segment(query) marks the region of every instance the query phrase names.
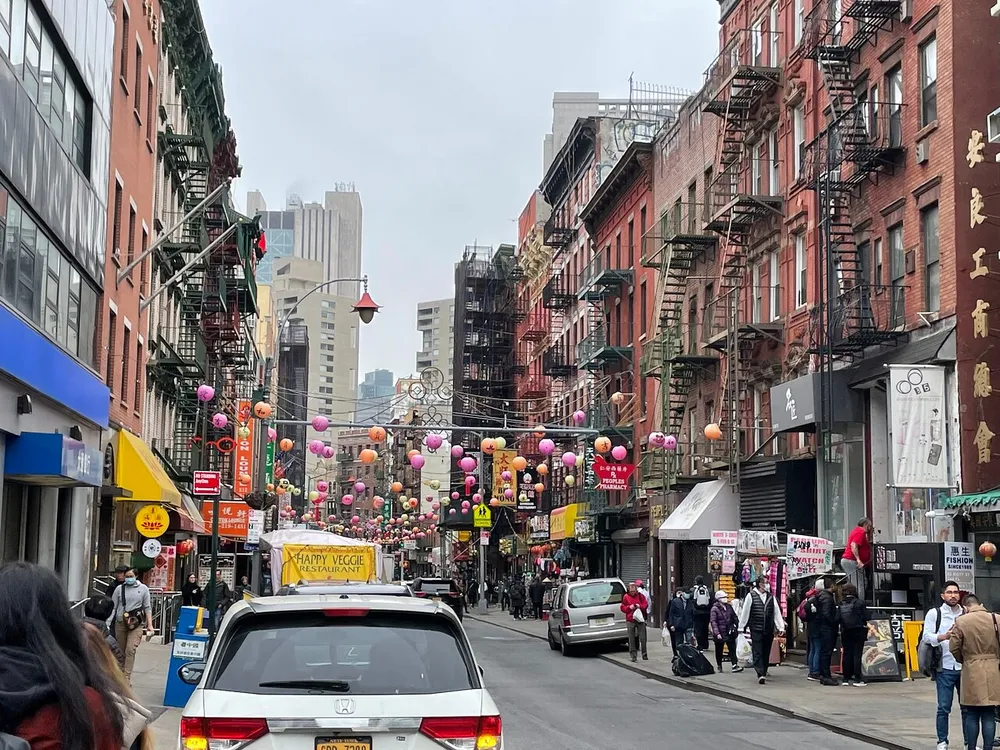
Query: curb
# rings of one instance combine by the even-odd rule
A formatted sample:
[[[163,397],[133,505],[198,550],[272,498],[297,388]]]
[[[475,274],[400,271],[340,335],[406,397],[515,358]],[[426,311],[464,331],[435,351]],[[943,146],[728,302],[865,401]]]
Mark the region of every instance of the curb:
[[[624,663],[604,654],[598,654],[597,658],[608,663],[647,678],[691,692],[701,693],[751,706],[788,718],[818,726],[836,734],[890,750],[913,750],[909,746],[900,744],[887,737],[869,734],[848,728],[832,722],[818,714],[787,709],[747,695],[731,693],[712,686],[658,673],[630,663]],[[546,641],[545,637],[492,621],[487,617],[470,614],[466,615],[471,619],[531,638]]]

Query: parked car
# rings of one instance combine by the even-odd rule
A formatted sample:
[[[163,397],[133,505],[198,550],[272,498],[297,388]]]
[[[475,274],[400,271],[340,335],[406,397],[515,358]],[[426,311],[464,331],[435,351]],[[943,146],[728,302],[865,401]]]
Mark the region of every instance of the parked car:
[[[628,634],[625,616],[620,607],[627,588],[619,578],[602,578],[561,584],[555,591],[548,621],[548,641],[551,649],[560,651],[567,656],[580,645],[607,642],[627,642]]]
[[[436,750],[447,748],[503,748],[502,721],[498,708],[485,686],[466,634],[453,611],[441,602],[413,598],[358,595],[346,599],[304,595],[263,598],[235,604],[223,624],[207,662],[190,662],[177,670],[182,682],[197,686],[183,711],[180,724],[180,747],[185,750],[220,747],[236,750]]]
[[[349,596],[360,595],[412,597],[413,593],[406,585],[374,583],[376,584],[331,582],[316,581],[284,586],[278,591],[277,596],[300,595],[334,595]]]
[[[429,598],[435,601],[441,601],[451,606],[461,621],[465,612],[464,599],[458,584],[454,579],[438,578],[415,578],[411,586],[414,596],[422,598]]]

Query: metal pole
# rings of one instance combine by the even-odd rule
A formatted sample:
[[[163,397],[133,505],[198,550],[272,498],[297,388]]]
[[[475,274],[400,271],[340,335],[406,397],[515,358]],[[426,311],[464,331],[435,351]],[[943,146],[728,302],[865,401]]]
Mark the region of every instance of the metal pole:
[[[149,297],[141,301],[139,305],[140,313],[144,310],[164,291],[172,284],[185,274],[205,256],[213,250],[233,233],[235,232],[238,225],[233,224],[208,245],[205,249],[200,252],[190,261],[169,279],[158,287]]]
[[[485,572],[486,568],[485,563],[485,548],[480,540],[479,545],[479,576],[478,585],[479,589],[477,601],[478,603],[478,612],[483,615],[487,614],[487,607],[485,585]]]
[[[209,624],[209,647],[211,650],[218,628],[216,610],[218,606],[216,584],[218,570],[220,510],[221,489],[213,498],[212,545],[211,552],[210,579],[208,589],[208,600],[210,616]],[[201,446],[202,453],[200,462],[203,470],[208,470],[208,407],[207,402],[204,406],[203,424]],[[219,370],[216,366],[214,379],[217,393],[219,384]]]
[[[596,436],[600,434],[599,430],[588,428],[545,428],[546,435],[569,435],[582,437]],[[390,429],[400,429],[408,426],[399,424],[377,424],[330,420],[330,425],[334,427],[355,428],[367,428],[375,426]],[[463,430],[465,426],[450,424],[426,424],[420,426],[431,431],[438,430],[452,430],[456,431]],[[496,429],[517,434],[536,432],[537,427],[506,427]],[[312,422],[299,420],[274,420],[275,425],[308,425]]]
[[[194,208],[167,230],[160,233],[159,237],[142,253],[118,272],[116,279],[116,284],[120,284],[136,266],[140,264],[157,249],[166,242],[170,235],[195,214],[204,209],[206,205],[214,199],[231,184],[231,180],[228,179],[214,190]]]

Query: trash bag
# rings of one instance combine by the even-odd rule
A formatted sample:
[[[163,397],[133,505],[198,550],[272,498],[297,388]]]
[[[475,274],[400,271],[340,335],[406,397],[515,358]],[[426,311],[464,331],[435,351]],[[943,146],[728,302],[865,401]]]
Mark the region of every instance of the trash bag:
[[[751,643],[746,634],[740,633],[737,638],[736,645],[736,652],[737,660],[744,666],[752,662],[752,648]]]
[[[678,643],[672,666],[673,674],[680,677],[690,677],[711,675],[715,673],[715,669],[701,651],[686,644]]]

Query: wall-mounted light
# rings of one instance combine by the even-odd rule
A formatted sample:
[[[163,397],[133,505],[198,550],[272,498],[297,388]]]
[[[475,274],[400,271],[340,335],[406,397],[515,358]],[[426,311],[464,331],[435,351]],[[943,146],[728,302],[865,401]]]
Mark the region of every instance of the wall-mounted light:
[[[26,415],[32,413],[32,400],[29,394],[22,394],[17,397],[16,404],[16,411],[18,415]]]

